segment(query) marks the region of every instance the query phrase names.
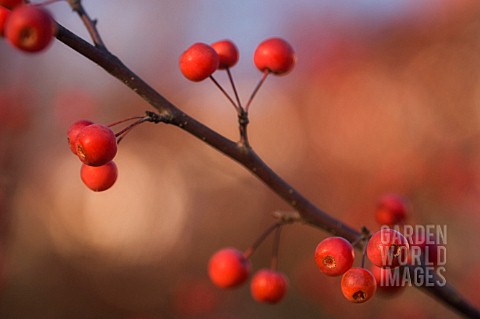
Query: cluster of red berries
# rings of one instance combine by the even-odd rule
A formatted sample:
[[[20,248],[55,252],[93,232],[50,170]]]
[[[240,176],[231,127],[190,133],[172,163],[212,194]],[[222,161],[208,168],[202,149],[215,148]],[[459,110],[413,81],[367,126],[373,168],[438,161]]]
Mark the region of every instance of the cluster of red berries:
[[[117,152],[117,140],[115,134],[109,127],[86,120],[79,120],[71,125],[67,132],[68,143],[72,152],[79,158],[82,163],[80,174],[82,180],[87,187],[96,192],[107,190],[114,184],[117,179],[118,173],[117,167],[113,160]]]
[[[229,247],[217,251],[210,259],[208,265],[208,272],[210,279],[215,286],[222,288],[231,288],[238,287],[247,281],[250,276],[252,266],[247,253],[242,252],[235,248]],[[287,278],[284,274],[273,269],[265,268],[259,270],[253,275],[250,286],[250,291],[253,298],[259,302],[273,304],[277,303],[285,296],[288,286],[288,282]]]
[[[379,277],[379,273],[373,274],[372,271],[363,267],[352,267],[354,262],[355,256],[353,246],[350,242],[341,237],[328,237],[319,243],[315,250],[315,261],[319,269],[325,274],[331,276],[338,276],[342,275],[341,288],[343,294],[347,300],[356,303],[362,303],[367,301],[373,297],[376,291]],[[382,229],[371,236],[366,247],[366,254],[371,263],[379,269],[376,272],[386,271],[384,269],[390,270],[400,266],[401,261],[406,260],[409,252],[409,245],[407,239],[400,233],[393,229]]]
[[[229,69],[239,61],[239,51],[233,42],[229,40],[221,40],[210,45],[203,43],[195,43],[182,53],[179,60],[180,71],[188,79],[195,82],[201,81],[210,77],[235,107],[241,116],[245,114],[254,95],[268,74],[282,75],[288,73],[295,65],[296,57],[292,48],[285,40],[278,38],[270,38],[261,43],[254,52],[254,62],[256,66],[264,75],[245,107],[241,106]],[[247,281],[251,274],[252,265],[249,259],[253,251],[253,247],[243,253],[235,248],[229,247],[217,251],[210,259],[208,266],[208,275],[215,286],[222,288],[230,288],[239,287]],[[288,286],[288,280],[284,274],[276,270],[276,263],[272,262],[272,267],[258,270],[251,278],[250,289],[253,299],[259,302],[273,304],[278,302],[285,296]],[[237,100],[236,102],[225,92],[211,75],[218,69],[227,71]],[[266,232],[262,238],[274,228]],[[272,258],[276,261],[276,255]]]
[[[272,260],[270,268],[263,268],[255,272],[250,283],[250,292],[253,299],[261,303],[274,304],[280,302],[286,294],[288,286],[288,280],[285,274],[277,270],[279,235],[282,223],[275,223],[260,236],[253,245],[243,252],[231,247],[224,248],[213,254],[208,263],[208,274],[210,279],[214,285],[220,288],[233,288],[238,287],[245,283],[250,277],[252,269],[250,258],[255,250],[273,230],[277,231],[274,241],[274,248],[272,256]]]
[[[221,40],[210,45],[203,43],[196,43],[189,47],[180,57],[180,69],[183,75],[188,79],[194,81],[201,81],[209,77],[218,69],[225,69],[233,67],[237,62],[239,58],[239,53],[237,48],[233,42],[229,40]],[[296,61],[296,57],[292,47],[284,40],[280,38],[270,38],[259,44],[254,53],[254,62],[257,68],[263,72],[267,71],[277,75],[286,74],[292,69]]]
[[[239,60],[239,51],[233,42],[229,40],[221,40],[210,45],[203,43],[195,43],[182,53],[179,60],[179,66],[182,73],[187,79],[197,82],[205,79],[210,78],[234,106],[241,118],[247,114],[249,106],[257,92],[269,74],[280,75],[286,74],[292,70],[296,62],[296,56],[294,51],[288,42],[280,38],[269,38],[258,45],[254,53],[253,59],[256,67],[264,74],[254,90],[245,106],[243,106],[238,95],[230,70]],[[226,70],[235,95],[236,101],[233,100],[217,81],[213,78],[213,74],[217,69],[222,70]]]
[[[353,267],[355,256],[353,244],[341,237],[329,237],[321,241],[316,247],[314,256],[316,264],[320,271],[329,276],[342,276],[341,283],[341,291],[347,300],[354,303],[362,303],[368,301],[375,295],[377,288],[389,290],[398,290],[399,286],[385,286],[382,279],[408,259],[410,246],[407,238],[398,231],[387,227],[376,232],[369,238],[362,238],[366,246],[364,252],[373,266],[369,269],[364,268],[364,257],[361,267]],[[391,225],[403,222],[406,216],[406,205],[400,197],[393,195],[388,195],[381,198],[377,207],[375,215],[377,221]]]
[[[56,24],[51,15],[46,9],[38,5],[26,4],[21,0],[0,0],[0,35],[6,38],[10,44],[22,51],[32,53],[39,52],[45,49],[51,44],[56,32]]]

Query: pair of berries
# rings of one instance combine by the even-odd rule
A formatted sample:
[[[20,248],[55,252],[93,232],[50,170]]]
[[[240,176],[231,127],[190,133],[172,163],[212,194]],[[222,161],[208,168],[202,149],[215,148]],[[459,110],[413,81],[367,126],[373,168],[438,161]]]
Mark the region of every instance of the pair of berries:
[[[210,259],[208,265],[208,273],[210,278],[214,285],[221,288],[232,288],[237,287],[246,282],[250,275],[252,266],[250,260],[241,252],[234,248],[225,248],[216,252]],[[279,302],[284,296],[288,287],[288,280],[284,274],[272,269],[265,268],[258,271],[253,275],[250,286],[250,291],[253,298],[259,302],[273,304]]]
[[[342,237],[329,237],[320,242],[315,249],[315,261],[319,269],[325,274],[331,276],[338,276],[342,275],[341,286],[342,292],[349,301],[356,303],[362,303],[372,298],[376,291],[377,281],[372,272],[362,267],[352,267],[355,259],[354,250],[352,244]],[[384,228],[371,236],[366,247],[366,253],[368,258],[373,265],[383,268],[395,268],[406,261],[408,257],[409,247],[407,239],[400,233],[394,229]]]
[[[234,66],[237,62],[239,58],[239,53],[237,48],[234,43],[229,40],[222,40],[210,45],[203,43],[196,43],[189,47],[180,57],[179,64],[182,74],[188,79],[195,82],[204,80],[209,77],[218,69],[227,69]],[[278,38],[270,38],[259,44],[254,53],[254,62],[257,68],[263,72],[269,72],[278,75],[286,74],[292,69],[296,61],[296,56],[291,46],[285,40]]]
[[[49,12],[43,8],[36,5],[31,5],[23,4],[23,1],[14,1],[0,1],[0,35],[4,36],[11,45],[25,52],[33,53],[43,51],[51,44],[56,32],[56,24]]]
[[[67,132],[68,142],[71,150],[80,160],[82,164],[80,175],[82,180],[87,187],[94,191],[103,191],[109,189],[116,181],[118,174],[117,165],[112,161],[117,152],[117,142],[115,134],[109,127],[86,120],[80,120],[71,125]]]
[[[371,272],[363,268],[356,267],[352,267],[354,262],[355,256],[353,247],[351,243],[342,237],[328,237],[320,242],[315,249],[315,261],[320,271],[329,276],[342,276],[341,285],[341,289],[344,296],[350,301],[356,303],[362,303],[372,298],[376,290],[376,282]]]

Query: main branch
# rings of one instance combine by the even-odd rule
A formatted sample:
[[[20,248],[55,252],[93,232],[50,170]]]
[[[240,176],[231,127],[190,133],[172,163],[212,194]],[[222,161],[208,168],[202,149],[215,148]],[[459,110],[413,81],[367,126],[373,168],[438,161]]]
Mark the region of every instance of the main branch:
[[[344,237],[351,242],[357,242],[356,247],[362,249],[363,241],[356,240],[362,235],[358,230],[354,229],[318,208],[271,169],[249,146],[242,143],[238,143],[228,139],[186,114],[145,82],[127,67],[115,56],[102,46],[96,47],[83,40],[59,24],[57,37],[60,41],[98,65],[113,76],[122,82],[145,100],[159,112],[164,122],[179,127],[239,163],[256,176],[300,214],[304,222],[338,236]],[[480,311],[463,298],[451,285],[439,286],[430,287],[421,287],[421,288],[458,312],[471,318],[480,318]]]

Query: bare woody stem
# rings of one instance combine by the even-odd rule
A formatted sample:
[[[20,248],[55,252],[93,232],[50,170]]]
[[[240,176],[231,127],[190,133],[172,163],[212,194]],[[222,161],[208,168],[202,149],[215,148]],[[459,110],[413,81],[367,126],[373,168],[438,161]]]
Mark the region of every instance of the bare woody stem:
[[[234,142],[221,135],[189,116],[151,87],[127,67],[115,56],[103,48],[91,45],[62,26],[58,25],[57,38],[71,48],[100,66],[107,72],[119,80],[140,96],[157,110],[162,122],[174,125],[191,134],[240,164],[266,184],[270,189],[283,199],[300,214],[303,222],[322,229],[334,235],[341,236],[353,243],[361,234],[360,232],[321,210],[284,180],[267,165],[262,160],[252,149],[241,143]],[[480,318],[480,311],[463,298],[454,288],[447,284],[445,286],[421,287],[425,291],[460,313],[472,318]],[[356,247],[361,249],[364,241],[358,241]]]
[[[80,0],[67,0],[72,9],[77,13],[83,22],[93,41],[96,47],[102,49],[107,49],[99,33],[96,28],[96,20],[92,20],[87,13],[82,4]]]

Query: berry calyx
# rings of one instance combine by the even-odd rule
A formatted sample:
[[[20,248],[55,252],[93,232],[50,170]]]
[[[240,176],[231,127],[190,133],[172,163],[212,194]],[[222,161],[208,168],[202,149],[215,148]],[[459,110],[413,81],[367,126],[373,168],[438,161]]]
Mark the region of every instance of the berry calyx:
[[[5,36],[13,46],[23,51],[32,53],[39,52],[45,49],[49,46],[53,39],[55,31],[55,23],[49,12],[42,8],[37,6],[27,5],[22,5],[13,9],[5,25]]]
[[[407,215],[407,206],[405,200],[401,197],[397,195],[393,194],[388,194],[381,197],[378,202],[375,212],[375,218],[378,223],[382,225],[386,225],[390,227],[404,223],[406,219]]]
[[[317,246],[315,250],[315,261],[319,269],[325,274],[331,276],[340,276],[353,266],[354,258],[354,249],[350,242],[341,237],[328,237],[321,241]]]
[[[348,301],[355,303],[363,303],[371,299],[374,295],[376,291],[376,282],[375,278],[371,272],[366,269],[357,267],[349,269],[342,277],[341,284],[341,289],[343,294]]]
[[[76,139],[80,131],[86,126],[94,124],[92,121],[86,120],[79,120],[71,125],[68,129],[67,132],[67,140],[70,148],[72,152],[76,155],[77,155],[77,150],[75,145]]]
[[[92,124],[86,126],[80,130],[75,140],[75,145],[76,153],[82,162],[90,166],[101,166],[111,161],[115,156],[117,152],[117,147],[116,136],[110,128],[100,124]]]
[[[263,269],[256,272],[252,279],[250,287],[252,297],[257,301],[262,303],[266,303],[273,304],[278,303],[284,296],[287,290],[288,286],[288,280],[284,274],[270,269]]]
[[[182,53],[179,60],[179,66],[182,73],[189,80],[197,82],[207,78],[216,71],[219,66],[220,59],[216,51],[210,46],[204,43],[195,43]]]
[[[259,70],[263,72],[268,71],[274,74],[279,75],[286,74],[292,70],[296,62],[296,56],[294,51],[288,42],[280,38],[270,38],[259,44],[254,53],[254,63]]]
[[[224,288],[231,288],[236,287],[244,283],[248,279],[251,268],[251,263],[238,249],[228,247],[230,248],[225,248],[218,251],[210,258],[208,265],[208,272],[210,279],[217,287]]]
[[[219,57],[219,64],[218,69],[224,69],[233,67],[237,63],[239,58],[239,54],[238,49],[232,41],[228,40],[222,40],[211,44],[212,48],[216,51]]]
[[[118,170],[116,164],[112,161],[111,161],[103,165],[94,167],[83,164],[82,165],[80,173],[81,179],[86,186],[95,192],[99,192],[104,191],[108,189],[113,186],[117,179],[118,175]]]
[[[380,230],[373,234],[369,241],[366,249],[368,258],[373,264],[379,267],[390,267],[394,268],[399,266],[401,264],[405,264],[408,262],[409,246],[407,239],[399,232],[393,229],[387,228],[383,228]]]

